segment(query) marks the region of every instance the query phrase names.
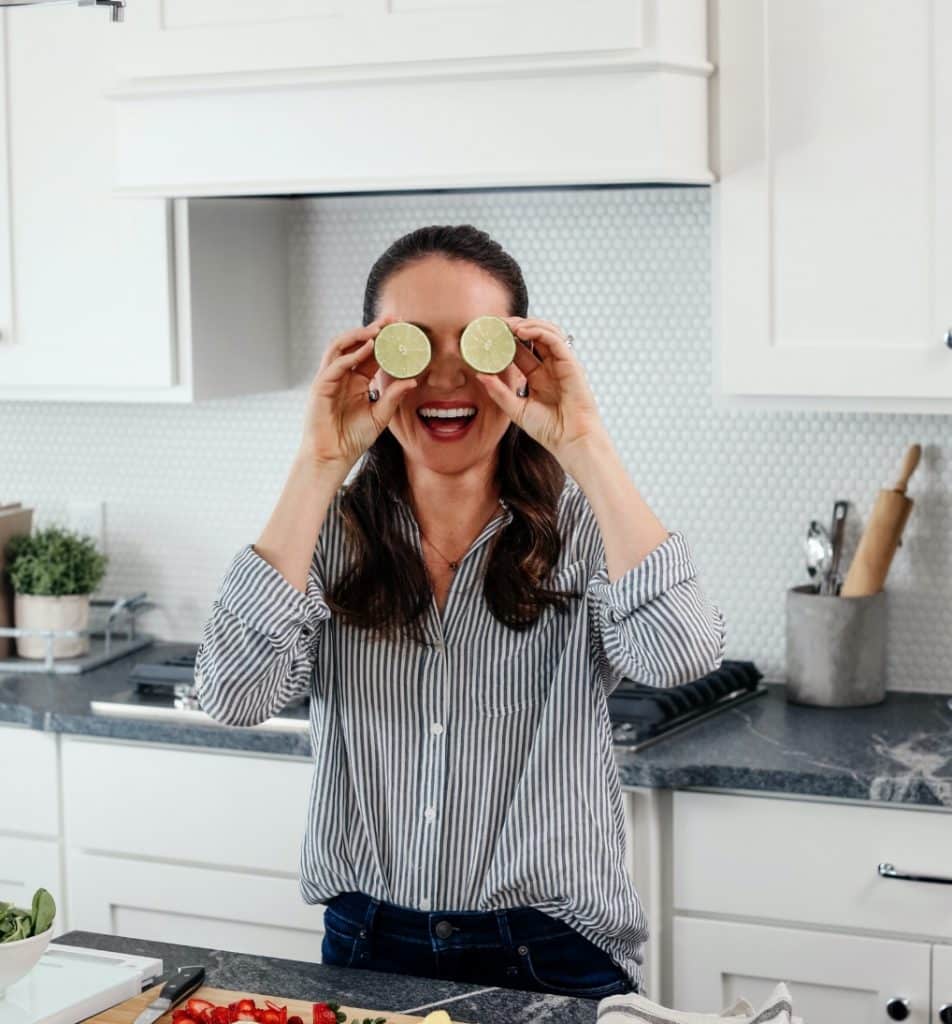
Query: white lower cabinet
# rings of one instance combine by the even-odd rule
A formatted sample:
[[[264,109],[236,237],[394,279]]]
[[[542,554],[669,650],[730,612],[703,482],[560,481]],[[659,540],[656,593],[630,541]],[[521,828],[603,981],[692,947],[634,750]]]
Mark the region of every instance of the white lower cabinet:
[[[220,870],[215,868],[91,854],[70,850],[67,869],[70,881],[71,920],[76,928],[110,934],[315,962],[320,961],[323,906],[303,903],[296,878]],[[243,833],[255,828],[249,823],[219,837],[223,847],[240,845]],[[188,834],[179,833],[185,857],[188,853]]]
[[[893,1019],[886,1009],[891,1000],[908,1000],[907,1024],[924,1024],[940,1018],[930,1016],[930,944],[798,929],[674,916],[674,1005],[680,1010],[712,1012],[728,1006],[742,996],[755,1007],[771,993],[778,981],[784,981],[790,990],[795,1014],[809,1024],[875,1024]]]
[[[305,825],[312,771],[311,761],[263,755],[64,737],[62,747],[64,819],[71,928],[256,954],[319,961],[324,906],[305,904],[300,894],[298,856]]]
[[[15,726],[2,726],[0,730],[0,901],[13,902],[21,906],[29,906],[36,888],[42,887],[51,892],[57,904],[56,935],[69,929],[61,862],[60,821],[57,736]]]
[[[55,934],[60,934],[68,930],[68,916],[62,881],[59,842],[50,840],[28,839],[0,834],[0,901],[14,903],[22,907],[29,907],[36,888],[44,887],[52,894],[57,906],[55,922]]]
[[[933,1014],[933,1020],[939,1024],[947,1024],[952,1018],[952,946],[936,945],[933,949],[932,976],[933,984],[932,998]],[[945,1017],[940,1015],[944,1013]]]

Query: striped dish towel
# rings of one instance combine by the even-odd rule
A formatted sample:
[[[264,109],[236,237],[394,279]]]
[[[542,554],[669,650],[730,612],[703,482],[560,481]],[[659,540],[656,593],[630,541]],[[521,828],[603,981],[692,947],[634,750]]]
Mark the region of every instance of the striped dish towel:
[[[640,995],[632,993],[607,997],[598,1003],[597,1024],[805,1024],[802,1018],[793,1015],[791,996],[786,985],[782,982],[777,984],[770,996],[756,1011],[746,999],[741,998],[718,1014],[679,1011],[661,1006]]]

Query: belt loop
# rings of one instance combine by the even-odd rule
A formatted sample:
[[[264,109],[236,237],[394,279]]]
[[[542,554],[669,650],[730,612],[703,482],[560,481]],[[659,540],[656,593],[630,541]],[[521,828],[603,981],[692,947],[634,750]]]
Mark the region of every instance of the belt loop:
[[[495,912],[497,924],[502,942],[506,948],[511,949],[513,944],[507,912],[505,909],[496,909]]]
[[[381,901],[373,897],[369,897],[364,919],[363,930],[368,933],[372,931],[374,923]]]

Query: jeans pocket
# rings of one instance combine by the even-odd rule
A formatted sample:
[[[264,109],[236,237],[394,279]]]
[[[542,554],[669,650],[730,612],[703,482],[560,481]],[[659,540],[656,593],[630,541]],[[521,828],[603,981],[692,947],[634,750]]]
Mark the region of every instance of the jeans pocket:
[[[359,940],[356,936],[349,936],[330,925],[325,921],[321,951],[322,963],[326,965],[348,967],[352,966],[356,957]]]
[[[356,962],[361,945],[366,933],[362,926],[339,914],[329,906],[325,908],[323,923],[325,937],[322,943],[322,962],[339,966],[351,966]]]
[[[578,934],[562,938],[538,940],[519,947],[520,957],[529,980],[542,991],[553,994],[593,999],[629,992],[632,986],[627,977],[606,953]]]

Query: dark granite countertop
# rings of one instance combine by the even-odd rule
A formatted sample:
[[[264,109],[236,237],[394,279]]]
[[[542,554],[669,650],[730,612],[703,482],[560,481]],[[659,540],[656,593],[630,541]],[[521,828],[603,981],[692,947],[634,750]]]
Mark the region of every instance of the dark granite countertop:
[[[444,1008],[456,1019],[474,1024],[528,1024],[551,1021],[561,1024],[592,1024],[596,1021],[597,1001],[495,988],[273,958],[73,930],[55,939],[56,943],[162,958],[165,971],[181,966],[201,964],[206,967],[206,984],[213,987],[307,1001],[338,1001],[343,1005],[372,1010],[409,1013],[423,1016],[432,1009]]]
[[[890,692],[882,704],[866,708],[842,709],[805,707],[786,703],[782,684],[770,683],[766,693],[636,752],[617,745],[616,757],[623,786],[673,788],[703,787],[875,801],[892,804],[952,808],[952,715],[948,695]],[[95,715],[89,702],[133,693],[126,677],[137,660],[155,660],[194,651],[195,645],[158,642],[98,670],[78,675],[57,675],[44,673],[0,674],[0,721],[47,731],[309,758],[310,744],[307,732],[283,732]]]

